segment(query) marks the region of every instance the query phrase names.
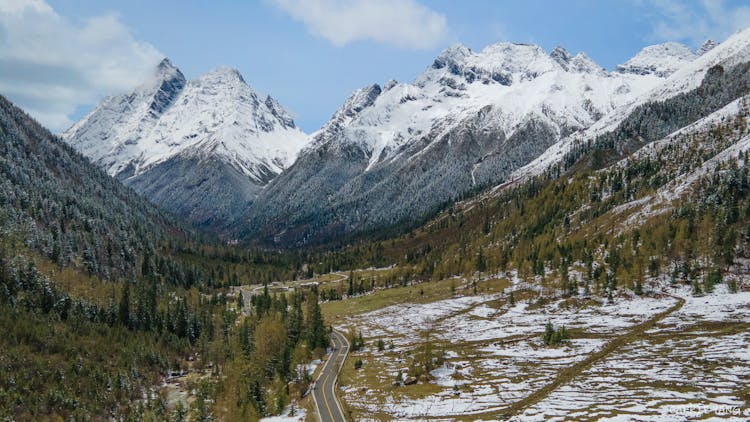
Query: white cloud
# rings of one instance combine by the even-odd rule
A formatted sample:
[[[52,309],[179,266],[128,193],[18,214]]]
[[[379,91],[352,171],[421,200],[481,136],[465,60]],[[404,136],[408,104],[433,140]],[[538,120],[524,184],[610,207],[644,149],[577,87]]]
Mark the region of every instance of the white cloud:
[[[122,92],[135,86],[150,74],[163,55],[150,44],[136,40],[130,30],[114,14],[91,18],[81,22],[73,22],[61,16],[42,0],[0,0],[0,92],[12,100],[53,131],[63,130],[73,123],[71,119],[77,108],[93,104],[107,94]]]
[[[657,12],[652,18],[654,29],[653,36],[660,40],[682,40],[697,46],[703,41],[710,38],[720,42],[738,30],[750,27],[750,6],[740,5],[733,7],[729,6],[722,0],[705,0],[687,3],[677,0],[649,0],[644,4],[654,7]]]
[[[327,40],[337,46],[343,46],[356,41],[369,40],[409,49],[428,49],[438,45],[446,38],[447,28],[446,17],[412,0],[270,0],[295,19],[305,24],[310,32]]]

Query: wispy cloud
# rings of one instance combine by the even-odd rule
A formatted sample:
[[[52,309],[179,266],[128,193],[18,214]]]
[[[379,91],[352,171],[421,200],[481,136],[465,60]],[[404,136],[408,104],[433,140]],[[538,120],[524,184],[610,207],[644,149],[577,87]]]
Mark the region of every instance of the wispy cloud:
[[[296,20],[302,22],[312,34],[322,37],[337,46],[343,46],[357,41],[370,40],[407,49],[427,49],[437,46],[445,39],[447,32],[446,17],[413,0],[270,0],[276,5]]]
[[[116,15],[99,16],[80,22],[73,22],[57,14],[54,9],[42,0],[0,0],[0,93],[7,96],[52,130],[60,131],[72,124],[71,118],[77,108],[95,103],[105,94],[120,92],[132,88],[145,78],[163,56],[152,45],[135,39],[130,29],[123,24]]]
[[[687,2],[676,0],[637,0],[642,5],[653,8],[655,12],[650,15],[653,26],[653,37],[660,41],[667,40],[678,40],[687,42],[695,46],[709,38],[720,41],[738,30],[750,27],[750,6],[746,5],[729,6],[724,0],[703,0],[696,2]]]

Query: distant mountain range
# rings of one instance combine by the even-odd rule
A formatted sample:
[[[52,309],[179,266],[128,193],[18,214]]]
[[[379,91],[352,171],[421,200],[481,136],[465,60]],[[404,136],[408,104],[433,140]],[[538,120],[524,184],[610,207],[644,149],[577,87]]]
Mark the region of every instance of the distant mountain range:
[[[190,82],[166,59],[159,65],[154,79],[128,94],[109,98],[64,134],[64,139],[108,172],[164,208],[196,224],[212,228],[224,236],[278,247],[322,243],[352,235],[417,224],[444,206],[471,195],[539,174],[561,164],[573,150],[619,128],[647,104],[663,101],[699,88],[710,68],[727,67],[750,61],[750,30],[745,30],[718,44],[710,40],[695,52],[676,42],[650,46],[609,72],[583,53],[573,55],[560,46],[548,53],[536,45],[499,43],[475,53],[461,44],[446,49],[411,83],[388,82],[370,85],[354,92],[323,127],[309,136],[297,129],[288,114],[271,96],[261,100],[234,69],[220,68]],[[642,145],[638,140],[622,139],[623,145]],[[688,124],[716,110],[711,108]]]

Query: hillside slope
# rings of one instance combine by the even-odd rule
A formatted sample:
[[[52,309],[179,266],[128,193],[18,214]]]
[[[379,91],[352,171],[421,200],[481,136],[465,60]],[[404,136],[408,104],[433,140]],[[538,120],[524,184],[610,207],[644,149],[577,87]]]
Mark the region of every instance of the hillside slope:
[[[62,267],[81,263],[92,273],[104,278],[117,279],[130,276],[140,270],[140,257],[170,238],[188,238],[188,233],[177,227],[174,222],[156,207],[100,170],[72,148],[50,133],[3,97],[0,97],[0,217],[0,225],[6,233],[12,232],[21,236],[24,245],[43,254]]]

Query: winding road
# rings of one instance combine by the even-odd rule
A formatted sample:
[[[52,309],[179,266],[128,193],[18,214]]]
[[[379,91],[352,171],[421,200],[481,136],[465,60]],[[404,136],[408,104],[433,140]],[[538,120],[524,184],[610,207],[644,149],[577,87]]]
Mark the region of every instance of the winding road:
[[[349,348],[349,344],[345,337],[337,331],[331,332],[332,350],[331,354],[322,369],[314,385],[313,396],[318,414],[321,422],[346,422],[344,412],[336,396],[335,387],[338,374],[346,358]]]

